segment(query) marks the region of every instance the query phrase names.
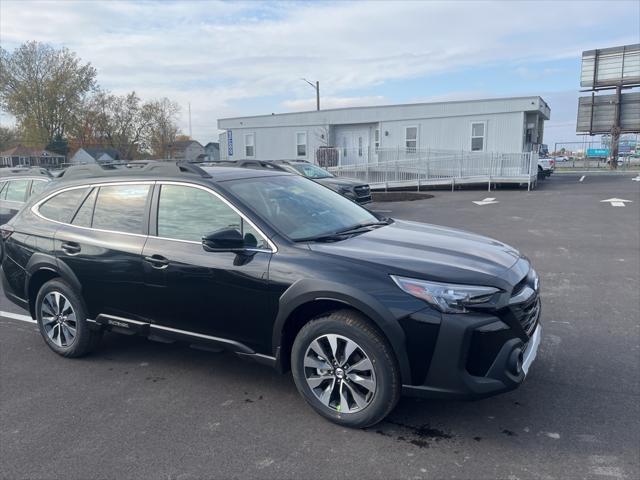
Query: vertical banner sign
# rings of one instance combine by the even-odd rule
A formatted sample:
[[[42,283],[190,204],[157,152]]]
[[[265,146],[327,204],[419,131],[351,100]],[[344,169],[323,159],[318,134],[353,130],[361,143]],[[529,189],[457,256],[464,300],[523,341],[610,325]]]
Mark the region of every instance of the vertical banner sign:
[[[228,156],[233,156],[233,140],[232,131],[228,129],[227,134],[228,152]]]

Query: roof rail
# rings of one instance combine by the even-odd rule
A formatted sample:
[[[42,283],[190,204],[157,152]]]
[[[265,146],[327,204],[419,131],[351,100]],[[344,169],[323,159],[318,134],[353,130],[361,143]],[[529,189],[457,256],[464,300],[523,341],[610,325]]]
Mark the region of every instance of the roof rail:
[[[50,171],[44,168],[40,167],[11,167],[7,168],[0,168],[0,177],[9,176],[33,176],[40,175],[49,177],[53,176]]]
[[[201,168],[188,162],[181,162],[137,161],[136,162],[122,165],[110,165],[92,164],[73,166],[66,169],[60,176],[62,179],[73,179],[97,177],[122,176],[151,174],[162,175],[172,175],[189,174],[196,175],[202,178],[211,178],[210,174]]]

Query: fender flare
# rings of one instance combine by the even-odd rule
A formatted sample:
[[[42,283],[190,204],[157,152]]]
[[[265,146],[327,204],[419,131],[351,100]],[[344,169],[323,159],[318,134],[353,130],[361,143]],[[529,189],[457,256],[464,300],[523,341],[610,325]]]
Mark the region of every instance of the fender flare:
[[[55,256],[43,253],[34,253],[29,260],[25,269],[27,274],[25,280],[25,298],[30,301],[28,296],[30,283],[34,275],[38,272],[44,270],[50,271],[56,273],[65,281],[71,285],[73,289],[79,293],[82,291],[82,287],[81,283],[71,269],[62,262],[58,262]]]
[[[397,359],[403,381],[411,378],[410,366],[406,350],[406,339],[404,331],[397,320],[387,308],[375,298],[363,291],[343,284],[323,280],[311,279],[303,279],[296,282],[287,289],[280,298],[278,313],[273,327],[272,346],[274,354],[278,359],[286,324],[291,315],[298,307],[311,302],[323,300],[330,300],[342,303],[363,313],[374,323],[387,339]]]

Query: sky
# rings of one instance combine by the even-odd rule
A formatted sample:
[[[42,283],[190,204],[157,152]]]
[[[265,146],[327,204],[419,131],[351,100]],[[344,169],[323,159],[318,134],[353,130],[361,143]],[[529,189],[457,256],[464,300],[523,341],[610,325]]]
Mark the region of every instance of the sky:
[[[551,108],[551,120],[545,125],[545,144],[580,140],[575,131],[581,51],[640,42],[640,1],[559,1],[391,1],[355,2],[285,1],[281,2],[241,1],[56,1],[0,0],[0,44],[8,51],[31,39],[71,49],[97,69],[100,86],[117,94],[134,90],[144,99],[168,97],[181,105],[180,127],[188,134],[188,104],[191,104],[193,137],[204,144],[218,139],[217,118],[276,113],[315,109],[315,92],[302,78],[320,82],[322,108],[532,95],[541,95]],[[12,122],[10,116],[0,115],[3,125]]]

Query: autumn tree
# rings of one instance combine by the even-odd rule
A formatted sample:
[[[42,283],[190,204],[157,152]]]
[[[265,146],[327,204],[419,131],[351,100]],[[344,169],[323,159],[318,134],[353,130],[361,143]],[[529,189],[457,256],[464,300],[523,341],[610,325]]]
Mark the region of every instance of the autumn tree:
[[[96,85],[96,69],[89,63],[84,63],[72,52],[65,48],[56,49],[49,45],[38,42],[30,41],[10,52],[0,47],[0,106],[16,118],[25,143],[35,146],[42,146],[57,138],[64,138],[76,116],[76,111]]]

